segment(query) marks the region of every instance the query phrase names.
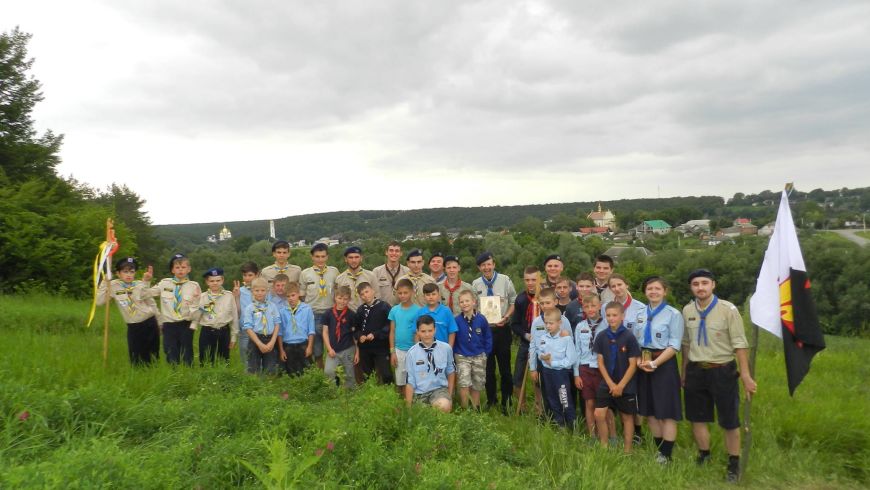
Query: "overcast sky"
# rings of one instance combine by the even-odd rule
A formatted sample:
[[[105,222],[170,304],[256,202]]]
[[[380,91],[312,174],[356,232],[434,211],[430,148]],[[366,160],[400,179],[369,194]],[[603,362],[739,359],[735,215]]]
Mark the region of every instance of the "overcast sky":
[[[38,127],[65,134],[60,172],[101,189],[112,182],[125,184],[147,201],[146,210],[156,224],[264,219],[324,211],[538,203],[687,195],[722,195],[779,188],[790,180],[801,190],[870,186],[870,2],[682,1],[425,2],[368,0],[360,2],[105,0],[61,1],[5,0],[0,7],[0,31],[19,27],[33,35],[29,48],[45,98],[35,112]]]

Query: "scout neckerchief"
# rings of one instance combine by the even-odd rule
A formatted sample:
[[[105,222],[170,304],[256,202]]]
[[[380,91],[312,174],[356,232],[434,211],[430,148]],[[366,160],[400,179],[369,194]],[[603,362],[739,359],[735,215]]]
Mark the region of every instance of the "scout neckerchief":
[[[526,291],[529,303],[526,310],[526,323],[525,330],[530,333],[531,329],[531,326],[537,314],[536,310],[537,304],[535,300],[535,295],[530,293]]]
[[[401,265],[398,265],[395,269],[395,273],[391,270],[387,264],[386,265],[385,263],[384,268],[390,276],[391,278],[391,285],[394,289],[395,287],[398,276],[401,271]]]
[[[485,276],[481,274],[481,278],[487,289],[487,296],[494,296],[493,287],[496,280],[498,276],[498,273],[494,271],[493,276],[491,280],[487,280]]]
[[[437,376],[438,370],[435,363],[434,356],[434,350],[437,342],[433,342],[430,347],[426,347],[422,342],[419,342],[419,346],[424,350],[427,356],[427,372],[434,372]]]
[[[594,284],[595,287],[598,292],[599,296],[600,296],[603,291],[607,289],[608,289],[608,285],[605,281],[605,284],[601,285],[599,284],[597,279],[595,279]]]
[[[628,311],[628,309],[632,302],[632,297],[630,293],[628,295],[627,293],[627,298],[625,302],[623,305],[624,311]]]
[[[328,266],[324,266],[324,267],[320,269],[314,268],[314,272],[319,276],[319,282],[318,286],[319,288],[318,292],[318,296],[322,298],[327,296],[327,284],[325,279],[325,275],[328,269]]]
[[[718,303],[718,297],[715,295],[713,295],[713,299],[709,305],[703,311],[698,308],[697,298],[694,302],[695,308],[700,316],[700,322],[699,329],[697,337],[697,342],[699,346],[701,343],[701,337],[703,333],[704,345],[708,345],[708,339],[706,329],[706,318],[708,315]]]
[[[445,272],[443,272],[436,278],[434,278],[436,282],[440,282],[446,279],[447,276]]]
[[[128,302],[127,307],[128,313],[132,315],[135,312],[136,308],[132,298],[132,293],[134,289],[136,282],[127,283],[122,281],[120,281],[123,290],[126,294]]]
[[[625,325],[621,325],[615,332],[610,328],[604,331],[609,340],[610,353],[608,366],[607,368],[612,380],[617,383],[619,382],[616,378],[618,347],[617,340],[621,333],[627,331]]]
[[[589,342],[589,351],[591,352],[593,348],[593,345],[597,328],[599,327],[603,319],[602,317],[599,317],[598,320],[594,321],[587,319],[587,324],[590,328],[591,334]]]
[[[460,278],[457,278],[457,282],[455,287],[451,288],[448,280],[445,280],[443,283],[448,292],[448,305],[452,312],[453,310],[453,295],[456,291],[460,289],[462,282]]]
[[[667,306],[667,302],[663,301],[660,305],[653,310],[648,304],[647,309],[647,316],[646,329],[644,333],[644,347],[648,347],[652,342],[652,324],[654,317],[658,314]]]
[[[347,307],[342,310],[340,315],[337,309],[334,305],[332,308],[332,312],[336,320],[336,343],[339,343],[341,340],[341,336],[342,324],[344,320],[347,313],[348,309]]]
[[[174,285],[174,303],[173,308],[176,314],[180,317],[181,315],[182,297],[181,293],[182,285],[188,281],[187,277],[180,280],[173,278],[171,280]]]
[[[283,266],[284,267],[277,265],[279,264],[275,263],[275,266],[277,270],[278,274],[286,274],[290,264],[288,263]]]
[[[268,320],[267,316],[268,308],[268,303],[254,303],[254,316],[259,315],[263,330],[263,335],[269,335],[268,328]]]
[[[298,330],[297,327],[296,314],[301,303],[301,300],[295,307],[291,307],[288,302],[287,309],[291,314],[291,323],[292,321],[291,329],[291,333],[296,334]]]
[[[463,315],[468,327],[467,330],[468,335],[468,339],[469,345],[472,341],[473,326],[472,328],[472,326],[474,317],[474,313],[472,311],[472,316],[470,317],[466,317]]]
[[[212,318],[216,317],[215,308],[217,300],[223,295],[223,291],[213,295],[210,291],[207,291],[207,295],[208,303],[200,308],[205,312]]]
[[[363,273],[363,269],[361,267],[356,273],[349,268],[344,272],[353,282],[352,293],[352,297],[355,301],[359,299],[359,294],[357,288],[359,276]]]

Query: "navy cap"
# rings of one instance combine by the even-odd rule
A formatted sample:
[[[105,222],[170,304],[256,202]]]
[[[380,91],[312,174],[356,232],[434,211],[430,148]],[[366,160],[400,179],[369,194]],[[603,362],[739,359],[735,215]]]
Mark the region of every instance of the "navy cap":
[[[136,271],[137,267],[137,263],[133,257],[127,257],[117,261],[115,264],[115,271],[120,270],[123,268],[131,268]]]
[[[689,274],[688,278],[688,282],[691,283],[693,279],[701,277],[710,279],[715,281],[715,276],[710,270],[706,269],[696,269]]]
[[[316,243],[310,248],[310,253],[313,254],[318,251],[327,251],[328,253],[328,245],[322,242],[318,242],[320,243]]]
[[[476,261],[476,263],[478,266],[490,259],[493,259],[494,257],[492,253],[488,251],[486,251],[477,256]]]
[[[430,258],[429,261],[430,264],[432,260],[433,259],[437,257],[441,257],[443,260],[444,256],[442,252],[434,252]]]
[[[345,257],[350,254],[362,254],[362,250],[360,247],[356,246],[350,246],[345,249],[344,254]]]
[[[419,256],[422,257],[423,255],[422,251],[419,249],[414,249],[410,251],[409,251],[406,257],[406,260],[409,260],[410,258]]]
[[[208,270],[203,274],[204,279],[205,278],[212,277],[220,277],[224,276],[224,270],[221,268],[212,268]]]
[[[273,244],[271,249],[273,253],[277,248],[286,248],[290,249],[291,248],[289,242],[282,240],[278,240]]]
[[[544,261],[544,265],[545,267],[547,263],[552,260],[557,260],[561,262],[563,262],[563,261],[560,255],[556,254],[552,254],[548,256],[547,256]]]
[[[456,262],[458,265],[460,262],[459,257],[458,257],[454,255],[449,255],[444,257],[444,263],[445,265],[450,262]]]
[[[172,257],[169,262],[169,268],[170,272],[172,271],[172,267],[173,267],[176,261],[183,259],[187,259],[186,255],[179,253],[175,253]]]

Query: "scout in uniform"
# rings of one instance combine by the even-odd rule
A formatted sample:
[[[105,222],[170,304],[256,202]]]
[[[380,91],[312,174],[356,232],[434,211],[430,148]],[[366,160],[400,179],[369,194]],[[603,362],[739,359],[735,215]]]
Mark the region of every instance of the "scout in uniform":
[[[471,290],[460,293],[458,300],[461,311],[455,318],[458,328],[454,350],[455,363],[458,374],[458,383],[461,406],[467,409],[470,397],[472,409],[480,411],[480,392],[485,388],[486,370],[486,359],[492,349],[492,334],[488,323],[482,315],[475,311],[476,297]]]
[[[353,312],[357,311],[363,302],[358,293],[358,286],[363,283],[367,283],[371,285],[378,285],[378,280],[373,272],[365,269],[362,266],[363,257],[361,248],[357,246],[350,246],[344,250],[344,260],[348,268],[336,277],[335,282],[335,287],[345,286],[349,287],[351,291],[351,298],[349,303],[349,307]]]
[[[560,313],[565,314],[568,304],[572,301],[571,297],[572,291],[571,286],[571,282],[568,278],[561,276],[555,280],[555,286],[553,286],[557,301],[556,307],[560,310]]]
[[[290,377],[300,375],[309,364],[314,349],[315,329],[314,316],[310,306],[300,300],[299,284],[292,282],[287,287],[287,302],[279,311],[281,326],[278,336],[279,358],[284,365],[285,370]]]
[[[417,319],[417,336],[420,340],[408,350],[405,362],[406,379],[405,390],[405,400],[408,406],[415,402],[430,405],[446,413],[452,410],[452,397],[455,384],[455,367],[452,348],[447,344],[435,339],[435,325],[431,317],[425,315]]]
[[[597,358],[593,348],[593,342],[597,334],[607,327],[600,315],[600,300],[596,292],[588,292],[581,297],[586,318],[577,325],[574,332],[575,346],[577,353],[577,365],[574,371],[575,381],[575,387],[581,391],[581,395],[584,402],[584,410],[587,427],[590,437],[596,437],[594,409],[597,390],[602,381]]]
[[[472,286],[462,280],[459,274],[461,270],[458,257],[450,255],[444,258],[445,279],[438,284],[440,290],[442,303],[446,305],[452,311],[454,315],[458,315],[461,311],[458,299],[463,291],[469,291],[474,293]]]
[[[242,264],[240,270],[242,281],[234,281],[233,293],[236,301],[237,312],[241,315],[247,305],[251,304],[252,300],[250,285],[253,280],[259,276],[259,268],[257,264],[249,261]],[[241,329],[241,322],[239,322],[239,332],[238,341],[240,358],[245,365],[248,353],[248,337]]]
[[[409,269],[407,273],[398,279],[408,279],[412,283],[414,292],[413,301],[417,304],[421,306],[425,305],[425,301],[423,289],[424,284],[434,284],[435,280],[430,276],[423,272],[423,265],[424,261],[421,250],[417,249],[411,251],[407,254],[406,263]]]
[[[252,302],[246,306],[241,316],[242,329],[249,338],[249,343],[247,359],[247,371],[252,374],[261,373],[276,374],[278,357],[275,347],[278,340],[281,319],[276,306],[267,300],[268,282],[263,278],[256,278],[251,282]]]
[[[547,400],[547,404],[554,421],[561,427],[572,430],[576,417],[574,402],[570,392],[573,369],[576,363],[576,351],[569,327],[567,331],[563,328],[563,322],[567,321],[555,307],[544,312],[545,333],[534,338],[534,350],[529,362],[530,376],[537,386],[540,371],[543,387],[543,395]]]
[[[301,272],[301,268],[288,262],[290,255],[290,246],[287,241],[279,240],[272,245],[272,254],[275,259],[275,263],[262,269],[260,275],[268,281],[270,288],[275,276],[279,274],[286,274],[291,282],[298,282]]]
[[[539,293],[536,299],[540,312],[529,319],[531,321],[528,336],[523,337],[528,343],[528,351],[521,367],[518,362],[517,369],[524,369],[537,359],[540,353],[537,349],[541,337],[547,334],[545,319],[545,313],[553,311],[558,312],[560,316],[560,327],[568,336],[572,334],[569,321],[558,311],[555,291],[551,288],[543,288]],[[552,415],[552,408],[549,404],[550,400],[544,397],[544,385],[547,381],[542,378],[534,383],[536,413],[541,416],[545,410],[548,415]],[[572,395],[576,399],[576,394]],[[571,386],[569,383],[569,392]]]
[[[532,324],[534,320],[540,313],[540,307],[537,300],[537,296],[540,291],[540,276],[537,267],[529,266],[524,269],[524,277],[525,291],[516,298],[511,325],[512,332],[519,338],[519,345],[515,361],[513,379],[514,395],[518,397],[524,382],[524,376],[528,368],[529,354],[529,347],[532,335]],[[539,387],[535,383],[535,391],[536,411],[540,415],[542,411],[542,406]],[[523,406],[524,400],[518,398],[518,403]]]
[[[217,353],[228,364],[231,349],[235,347],[239,325],[239,315],[232,292],[223,289],[224,271],[220,268],[211,268],[203,274],[208,290],[199,296],[198,310],[190,327],[194,332],[200,325],[199,350],[200,366],[204,365],[207,359],[214,366]]]
[[[149,365],[153,361],[159,359],[160,333],[156,318],[157,306],[153,299],[145,294],[145,289],[150,282],[152,275],[152,268],[148,268],[141,281],[135,280],[137,264],[131,256],[118,261],[114,266],[119,277],[110,282],[102,281],[98,289],[96,301],[96,305],[103,305],[110,298],[115,301],[127,326],[127,338],[129,359],[132,365]]]
[[[509,277],[496,271],[494,258],[492,252],[484,252],[476,258],[476,263],[482,275],[472,282],[472,287],[478,297],[498,298],[501,317],[495,321],[488,318],[493,337],[493,348],[492,355],[488,356],[487,361],[486,381],[487,403],[488,408],[494,407],[498,403],[495,372],[497,362],[499,372],[502,412],[506,414],[512,391],[511,360],[511,330],[507,325],[513,314],[517,294],[513,284]]]
[[[564,271],[564,263],[560,255],[556,254],[551,254],[544,259],[544,277],[542,283],[542,287],[544,287],[556,289],[559,281],[563,276],[562,275]],[[569,296],[565,304],[572,299],[577,298],[576,284],[572,281],[568,279],[569,287]]]
[[[593,267],[594,285],[603,305],[605,305],[614,299],[613,293],[609,288],[609,280],[614,268],[614,261],[609,255],[601,254],[596,257]]]
[[[705,269],[698,269],[689,274],[689,283],[694,299],[682,309],[685,326],[682,344],[686,418],[691,422],[695,439],[699,449],[698,464],[705,464],[710,458],[710,438],[708,424],[713,421],[714,409],[718,417],[718,423],[725,433],[725,443],[729,458],[726,475],[727,481],[736,482],[739,474],[740,434],[738,376],[748,394],[755,394],[757,385],[750,375],[748,364],[748,343],[745,336],[742,319],[737,308],[729,302],[719,299],[714,293],[716,283],[713,273]]]
[[[393,384],[393,376],[390,364],[390,324],[389,315],[392,307],[386,302],[375,297],[374,287],[370,283],[362,282],[357,287],[359,296],[364,303],[356,310],[354,329],[354,336],[357,341],[357,345],[359,356],[359,366],[365,378],[376,370],[380,384]]]
[[[323,341],[327,356],[326,357],[324,371],[328,379],[335,379],[337,386],[341,382],[336,374],[336,370],[339,365],[343,366],[345,377],[345,387],[349,389],[356,387],[356,381],[353,367],[360,361],[353,334],[353,328],[355,321],[355,314],[347,307],[352,293],[348,286],[339,286],[335,291],[334,306],[323,315]]]
[[[594,279],[592,274],[588,272],[581,272],[576,279],[576,289],[578,293],[578,297],[574,299],[566,306],[564,314],[571,324],[573,329],[586,318],[582,302],[582,298],[587,296],[588,294],[593,293],[598,297],[597,291],[594,286]],[[600,312],[597,316],[600,318]]]
[[[671,461],[672,452],[677,433],[677,422],[683,419],[680,392],[680,378],[676,355],[680,350],[684,332],[683,316],[681,312],[666,303],[668,288],[667,282],[659,276],[652,276],[644,282],[643,288],[648,301],[646,323],[634,331],[643,351],[638,374],[638,414],[647,417],[648,424],[659,452],[656,457],[659,464],[665,464]]]
[[[409,279],[400,279],[396,285],[396,294],[400,302],[391,308],[388,318],[390,322],[390,330],[389,343],[391,364],[395,369],[395,381],[400,397],[405,395],[405,385],[407,378],[405,359],[408,351],[414,344],[416,331],[415,322],[420,306],[413,302],[413,285]],[[433,338],[434,336],[434,323],[433,325]]]
[[[197,310],[198,296],[201,291],[198,283],[188,279],[191,268],[187,257],[180,253],[174,255],[169,262],[169,268],[174,277],[163,279],[153,287],[146,289],[145,294],[149,297],[160,296],[160,311],[158,320],[162,324],[164,352],[169,363],[176,366],[181,360],[188,366],[192,365],[193,353],[193,332],[190,328],[192,317]]]
[[[407,267],[399,263],[402,255],[401,243],[392,240],[388,245],[385,251],[386,263],[376,267],[372,271],[378,281],[372,284],[376,289],[376,297],[388,303],[392,306],[397,304],[398,300],[395,293],[396,284],[399,278],[407,274],[409,270]]]
[[[322,328],[324,324],[322,320],[323,314],[333,307],[333,288],[339,273],[338,268],[327,265],[328,257],[328,246],[323,243],[316,243],[310,250],[313,266],[302,271],[300,275],[300,297],[310,306],[314,316],[315,334],[313,350],[313,355],[318,368],[323,369],[324,365],[323,355],[324,351]]]
[[[453,348],[457,329],[455,318],[451,310],[447,307],[440,303],[441,297],[438,285],[431,283],[423,286],[424,299],[425,303],[420,309],[417,314],[418,318],[423,315],[429,315],[435,321],[436,331],[435,338],[440,341],[447,343]]]
[[[290,280],[288,276],[284,274],[277,274],[273,279],[271,286],[271,290],[267,296],[267,300],[275,305],[280,310],[287,302],[287,288],[290,283]]]
[[[446,261],[444,255],[440,252],[435,252],[430,258],[428,263],[429,275],[439,284],[445,280],[447,276],[444,267]]]
[[[607,414],[612,408],[619,411],[623,424],[624,453],[630,454],[634,437],[634,418],[637,412],[635,373],[641,354],[636,338],[624,325],[624,309],[621,303],[614,301],[605,305],[605,319],[609,327],[596,335],[593,345],[603,382],[596,393],[595,412],[596,424],[600,443],[603,447],[608,447],[608,435]]]

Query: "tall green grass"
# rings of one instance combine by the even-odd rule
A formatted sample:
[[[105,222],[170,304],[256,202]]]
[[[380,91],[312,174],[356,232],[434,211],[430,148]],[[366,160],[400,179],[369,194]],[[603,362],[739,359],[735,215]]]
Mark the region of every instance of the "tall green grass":
[[[423,407],[405,408],[392,388],[368,384],[353,393],[342,392],[315,370],[295,380],[245,375],[236,356],[229,367],[172,369],[163,362],[151,368],[131,369],[126,358],[125,327],[114,311],[108,369],[101,366],[101,327],[82,328],[88,305],[64,299],[0,297],[0,417],[0,487],[219,488],[233,486],[279,488],[307,487],[422,488],[624,488],[628,487],[723,488],[725,458],[720,431],[713,429],[714,464],[699,469],[693,462],[695,452],[688,424],[682,422],[673,464],[663,469],[653,462],[654,451],[647,445],[626,458],[618,449],[604,450],[592,445],[585,436],[567,434],[538,423],[533,416],[505,417],[494,412],[441,414]],[[777,340],[763,333],[756,372],[760,390],[753,403],[753,450],[743,486],[763,488],[860,488],[870,485],[870,429],[867,358],[870,354],[870,341],[829,337],[829,349],[816,356],[811,372],[792,399],[787,394],[781,349]]]

